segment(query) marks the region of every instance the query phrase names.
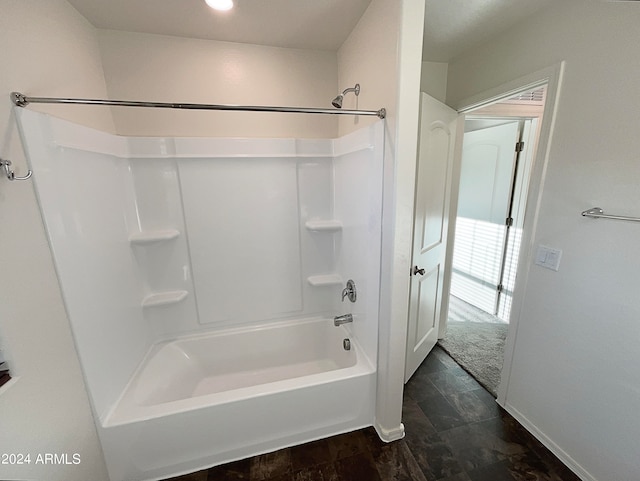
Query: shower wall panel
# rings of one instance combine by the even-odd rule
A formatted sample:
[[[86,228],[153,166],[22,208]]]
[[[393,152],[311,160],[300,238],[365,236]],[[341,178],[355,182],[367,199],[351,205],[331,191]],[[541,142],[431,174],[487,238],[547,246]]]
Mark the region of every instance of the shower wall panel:
[[[235,158],[179,160],[179,170],[198,307],[201,323],[217,323],[244,322],[286,317],[302,311],[302,288],[296,158],[266,158]]]
[[[340,242],[340,233],[319,232],[308,226],[308,222],[322,222],[333,219],[333,140],[281,139],[128,138],[130,157],[136,192],[137,209],[141,233],[174,229],[181,233],[175,240],[133,249],[140,269],[147,274],[145,291],[186,292],[186,297],[180,301],[144,311],[155,339],[168,339],[188,333],[220,327],[280,319],[317,316],[332,317],[339,312],[339,296],[343,282],[337,271],[337,246]],[[322,279],[319,286],[312,279]]]
[[[310,279],[326,276],[336,277],[335,236],[311,231],[306,223],[333,218],[332,193],[333,187],[332,140],[268,139],[186,139],[176,139],[176,154],[189,249],[193,271],[199,321],[203,329],[215,327],[312,316],[333,316],[341,287],[340,281],[320,286],[311,285]]]
[[[333,187],[334,174],[330,143],[326,141],[325,146],[328,152],[326,156],[298,158],[298,167],[297,171],[299,203],[301,252],[302,265],[304,312],[319,313],[327,317],[338,315],[340,291],[343,284],[319,286],[310,285],[309,279],[316,279],[320,276],[338,275],[337,257],[341,240],[341,231],[320,231],[309,228],[310,223],[334,220]]]
[[[374,364],[376,358],[379,298],[382,183],[383,121],[338,140],[263,139],[131,138],[114,136],[24,109],[17,109],[21,129],[80,358],[95,411],[103,421],[147,351],[156,342],[220,328],[251,325],[262,327],[272,321],[331,317],[349,312],[355,314],[350,330]],[[340,293],[349,278],[356,280],[358,298],[357,303],[341,302]]]
[[[24,109],[16,109],[30,165],[34,172],[33,177],[56,267],[83,370],[98,416],[104,417],[123,389],[138,363],[151,344],[140,304],[141,279],[132,257],[128,239],[129,233],[137,221],[133,202],[134,196],[127,157],[127,146],[124,139]]]
[[[157,233],[167,233],[169,238],[140,244],[132,243],[132,253],[143,282],[142,298],[148,298],[156,293],[178,292],[187,293],[181,302],[143,309],[143,314],[147,322],[150,335],[154,340],[173,338],[177,335],[199,329],[198,317],[194,295],[194,288],[185,228],[176,159],[172,157],[164,158],[158,154],[174,155],[174,139],[154,138],[129,138],[130,166],[134,182],[138,229],[131,235],[141,235]]]
[[[351,328],[371,361],[375,364],[377,355],[381,248],[381,229],[384,135],[384,122],[378,122],[368,128],[362,129],[335,140],[334,155],[334,206],[335,217],[341,219],[343,227],[337,270],[342,273],[345,279],[354,279],[357,291],[357,301],[353,304],[346,300],[341,304],[342,312],[350,312],[355,316]]]

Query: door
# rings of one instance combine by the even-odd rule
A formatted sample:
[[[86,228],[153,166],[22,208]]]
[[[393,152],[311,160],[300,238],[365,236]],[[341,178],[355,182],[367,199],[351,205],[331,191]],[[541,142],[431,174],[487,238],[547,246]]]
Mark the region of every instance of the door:
[[[456,224],[451,285],[451,294],[491,314],[496,315],[503,271],[506,239],[511,220],[511,209],[516,170],[516,162],[520,145],[520,121],[516,120],[491,122],[486,120],[466,120],[464,133]]]
[[[425,93],[421,97],[420,131],[417,168],[412,261],[405,373],[405,382],[408,380],[436,344],[438,337],[438,328],[443,296],[443,286],[453,162],[458,113]]]

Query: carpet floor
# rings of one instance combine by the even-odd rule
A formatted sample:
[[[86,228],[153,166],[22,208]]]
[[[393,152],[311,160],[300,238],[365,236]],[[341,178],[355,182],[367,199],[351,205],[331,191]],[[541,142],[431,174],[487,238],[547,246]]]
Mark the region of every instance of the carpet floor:
[[[476,308],[457,298],[451,296],[446,336],[437,342],[449,355],[496,398],[498,389],[503,361],[504,346],[509,324]]]

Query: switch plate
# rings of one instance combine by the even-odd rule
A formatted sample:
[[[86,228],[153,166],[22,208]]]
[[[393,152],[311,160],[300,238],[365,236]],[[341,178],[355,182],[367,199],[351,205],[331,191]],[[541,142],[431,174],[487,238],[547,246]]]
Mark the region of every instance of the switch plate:
[[[535,264],[545,268],[547,268],[558,272],[560,260],[562,254],[562,250],[549,247],[543,245],[539,245],[537,251],[535,259]]]

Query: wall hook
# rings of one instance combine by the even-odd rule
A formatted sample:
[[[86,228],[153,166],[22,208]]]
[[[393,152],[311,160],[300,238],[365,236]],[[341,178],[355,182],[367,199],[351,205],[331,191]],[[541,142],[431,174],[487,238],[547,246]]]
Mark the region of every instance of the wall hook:
[[[32,171],[28,170],[27,176],[16,176],[14,172],[10,167],[13,164],[8,160],[0,159],[0,167],[2,167],[9,181],[20,180],[25,180],[29,179],[32,175]]]

